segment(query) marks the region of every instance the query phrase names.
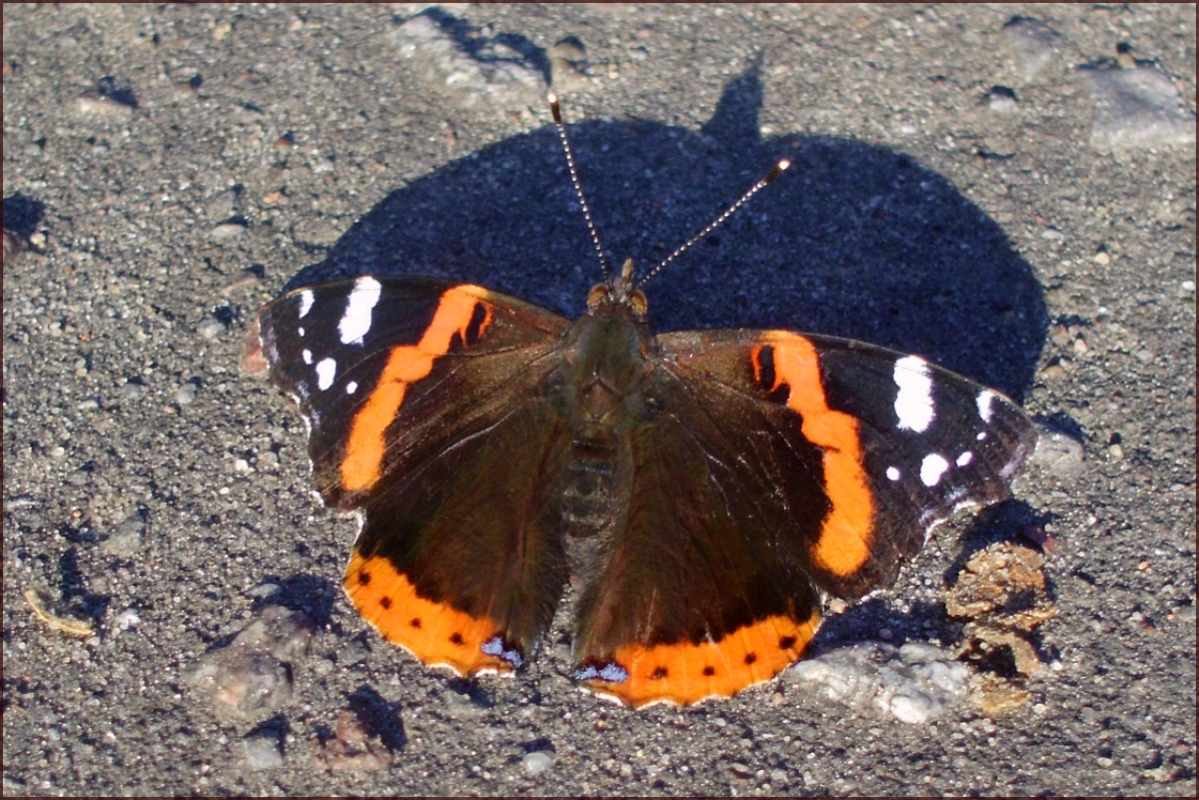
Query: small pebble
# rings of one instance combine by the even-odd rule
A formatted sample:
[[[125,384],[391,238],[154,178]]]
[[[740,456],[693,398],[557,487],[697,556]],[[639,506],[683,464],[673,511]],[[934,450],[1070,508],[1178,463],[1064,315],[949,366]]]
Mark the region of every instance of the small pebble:
[[[537,751],[526,754],[522,760],[522,764],[525,771],[530,775],[538,775],[548,770],[554,764],[554,757],[552,753],[545,751]]]
[[[1059,380],[1067,375],[1067,370],[1060,364],[1051,364],[1040,371],[1039,375],[1043,380],[1052,381]]]
[[[1065,234],[1056,228],[1052,227],[1048,227],[1041,233],[1041,238],[1052,241],[1059,241],[1065,239]]]
[[[224,324],[218,320],[213,318],[209,318],[200,323],[197,330],[202,337],[209,340],[214,339],[226,330]]]
[[[259,280],[257,273],[253,270],[248,269],[241,271],[227,284],[220,290],[222,295],[229,296],[238,292],[251,288],[257,284]]]
[[[581,43],[573,37],[568,37],[561,40],[549,49],[548,55],[551,59],[558,58],[564,59],[568,61],[581,61],[585,56],[585,50]]]
[[[80,115],[112,120],[121,120],[129,118],[132,114],[133,108],[128,105],[118,102],[104,95],[90,93],[77,99],[75,107]]]
[[[108,554],[121,558],[129,558],[141,550],[144,544],[146,524],[140,517],[135,515],[122,522],[110,536],[102,542],[101,546]]]
[[[216,241],[227,241],[238,237],[245,233],[247,229],[245,225],[230,222],[226,222],[215,226],[210,233],[210,238]]]
[[[136,609],[132,608],[128,608],[117,615],[113,620],[113,625],[117,630],[126,631],[140,623],[141,619]]]
[[[1138,64],[1134,61],[1114,69],[1101,66],[1083,66],[1077,71],[1090,92],[1095,106],[1090,143],[1096,150],[1105,151],[1173,146],[1193,146],[1196,141],[1196,118],[1181,96],[1172,78],[1151,64]]]
[[[1084,466],[1084,450],[1082,444],[1072,437],[1057,431],[1041,430],[1031,461],[1059,478],[1072,478],[1082,474]]]
[[[283,766],[284,760],[278,735],[274,733],[265,732],[252,735],[243,740],[246,761],[251,770],[258,770],[275,769]]]
[[[590,80],[580,66],[585,59],[585,51],[581,43],[573,37],[567,37],[551,47],[548,53],[551,69],[551,81],[556,90],[570,93],[581,91]]]
[[[65,477],[65,481],[70,484],[76,486],[83,486],[90,482],[91,474],[88,470],[81,469],[72,472]]]
[[[1025,80],[1030,81],[1052,60],[1055,47],[1061,36],[1037,20],[1031,18],[1016,16],[1004,26],[1005,39],[1013,52]]]
[[[266,718],[292,698],[294,665],[306,652],[315,630],[310,618],[302,612],[293,612],[280,606],[267,606],[259,611],[255,618],[241,630],[229,645],[204,654],[188,679],[209,697],[218,712],[243,719]]]
[[[180,386],[176,393],[176,402],[181,406],[189,405],[195,400],[198,389],[197,384],[193,381],[188,381]]]
[[[1110,255],[1107,252],[1101,251],[1092,258],[1093,262],[1102,265],[1108,265],[1111,261]]]
[[[1008,87],[1000,86],[996,86],[989,92],[988,99],[990,109],[996,113],[1005,114],[1012,113],[1017,109],[1018,105],[1017,99],[1014,91]]]
[[[1119,461],[1123,459],[1124,455],[1123,446],[1117,443],[1109,446],[1108,451],[1109,457],[1111,461]]]
[[[205,203],[205,212],[208,217],[214,220],[227,220],[237,212],[240,199],[244,190],[242,186],[238,184],[215,195]]]
[[[146,394],[146,384],[140,384],[130,379],[125,385],[121,386],[121,397],[122,401],[137,401]]]

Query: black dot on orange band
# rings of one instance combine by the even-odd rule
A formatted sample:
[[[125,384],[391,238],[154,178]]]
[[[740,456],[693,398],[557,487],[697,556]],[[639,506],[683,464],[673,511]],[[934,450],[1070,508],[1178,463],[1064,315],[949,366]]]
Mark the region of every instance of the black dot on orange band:
[[[365,586],[369,584],[371,579],[371,574],[364,570],[360,570],[358,574],[357,579],[361,586]]]
[[[779,643],[779,649],[786,650],[792,648],[796,642],[796,637],[792,636],[785,636],[780,638]]]
[[[454,644],[459,645],[463,644],[464,639],[461,633],[455,632],[449,638],[450,642]]]
[[[705,666],[702,672],[704,676],[711,676],[715,674],[715,669],[711,666]]]
[[[752,664],[756,662],[757,658],[756,654],[751,652],[744,657],[744,661],[747,665]]]
[[[379,602],[382,608],[388,609],[392,606],[392,601],[390,597],[384,597],[380,598]]]
[[[422,623],[420,618],[413,618],[410,623],[411,627],[416,628],[421,628]]]
[[[659,680],[664,678],[667,676],[668,672],[666,668],[661,666],[657,666],[653,672],[650,677],[654,680]]]

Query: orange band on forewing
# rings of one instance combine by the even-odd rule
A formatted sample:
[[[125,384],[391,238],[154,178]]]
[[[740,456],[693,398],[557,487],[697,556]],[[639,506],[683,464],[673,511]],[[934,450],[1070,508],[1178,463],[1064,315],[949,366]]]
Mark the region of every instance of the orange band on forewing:
[[[857,421],[851,415],[828,408],[820,374],[817,353],[808,339],[785,330],[766,334],[765,340],[774,347],[774,364],[777,384],[785,383],[789,386],[788,407],[803,416],[802,433],[806,439],[823,450],[824,481],[831,508],[822,525],[821,537],[810,548],[817,566],[839,576],[850,575],[860,569],[869,558],[872,535],[873,501],[862,462],[862,454]]]
[[[385,432],[398,413],[409,385],[429,376],[436,358],[447,354],[456,333],[464,341],[477,303],[488,295],[487,290],[471,285],[461,285],[449,289],[442,295],[432,321],[417,344],[400,346],[393,349],[378,383],[354,418],[341,467],[341,487],[349,492],[369,489],[381,476],[386,443]],[[491,321],[492,311],[486,305],[486,315],[479,332],[483,332]]]
[[[483,653],[483,644],[503,635],[499,625],[491,618],[475,618],[448,605],[421,598],[412,583],[384,557],[365,557],[354,551],[343,582],[348,595],[361,616],[378,630],[389,641],[402,647],[430,666],[447,666],[462,675],[491,671],[512,672],[514,664],[498,656]]]
[[[584,681],[584,686],[593,692],[616,699],[635,708],[659,702],[669,702],[685,705],[713,696],[730,696],[751,685],[769,680],[800,657],[815,633],[820,621],[820,613],[816,609],[806,621],[796,621],[787,616],[777,615],[739,629],[716,642],[684,643],[647,647],[639,645],[623,646],[616,651],[613,661],[628,672],[627,680],[612,682],[596,679]]]

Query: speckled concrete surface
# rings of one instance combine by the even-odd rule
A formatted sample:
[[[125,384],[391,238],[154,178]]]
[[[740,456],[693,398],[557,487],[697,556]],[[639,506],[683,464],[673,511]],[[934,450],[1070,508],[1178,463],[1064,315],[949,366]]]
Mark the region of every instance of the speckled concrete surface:
[[[409,28],[422,6],[179,6],[4,6],[4,222],[26,246],[4,263],[4,447],[3,776],[5,794],[1195,794],[1195,6],[439,6]],[[355,527],[312,501],[300,418],[277,391],[237,371],[242,339],[256,307],[288,286],[338,273],[405,272],[463,277],[576,316],[597,270],[542,97],[551,75],[570,121],[581,172],[608,252],[648,265],[687,237],[785,154],[797,167],[649,287],[651,315],[659,329],[774,326],[852,336],[925,355],[1016,396],[1039,420],[1082,443],[1086,453],[1035,466],[1018,482],[1016,501],[942,529],[891,589],[828,619],[816,649],[878,641],[953,644],[961,631],[944,614],[945,584],[967,554],[1027,523],[1046,528],[1062,545],[1046,562],[1058,614],[1038,631],[1047,668],[1028,682],[1029,700],[991,718],[965,699],[924,725],[908,725],[868,705],[845,705],[788,676],[727,701],[630,713],[575,690],[556,630],[535,662],[515,680],[453,681],[386,645],[353,614],[338,585]],[[239,719],[193,676],[265,613],[282,670],[265,672],[270,698]],[[31,587],[98,622],[94,636],[76,638],[39,622],[21,594]]]

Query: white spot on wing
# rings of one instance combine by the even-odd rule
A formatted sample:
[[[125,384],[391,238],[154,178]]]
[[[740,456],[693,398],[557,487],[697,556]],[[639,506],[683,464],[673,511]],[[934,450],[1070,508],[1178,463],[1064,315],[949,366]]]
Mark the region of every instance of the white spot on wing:
[[[299,326],[297,330],[299,338],[300,337],[304,337],[305,335],[305,330],[303,326]]]
[[[964,467],[970,464],[973,460],[973,453],[970,451],[964,451],[957,457],[956,461],[957,467]]]
[[[898,481],[901,476],[900,470],[893,466],[889,466],[886,471],[886,475],[890,481]]]
[[[348,305],[338,325],[340,340],[343,344],[362,344],[364,335],[370,330],[372,319],[372,311],[379,299],[382,286],[374,278],[368,276],[357,279],[349,298]]]
[[[987,433],[984,431],[977,433],[976,438],[977,441],[984,441],[987,437]]]
[[[354,394],[358,387],[358,383],[355,381],[350,381],[346,386],[346,394]]]
[[[481,647],[481,651],[487,654],[495,656],[507,661],[518,669],[522,664],[523,660],[519,652],[514,649],[510,650],[504,649],[502,637],[496,636],[486,642]]]
[[[600,680],[611,683],[620,683],[628,680],[629,676],[627,670],[616,662],[608,662],[600,667],[589,665],[575,672],[575,680]]]
[[[305,348],[302,352],[302,357],[305,364],[310,365],[313,363],[313,360],[311,351]]]
[[[949,467],[949,463],[940,455],[934,453],[928,455],[922,460],[920,472],[920,476],[921,480],[926,486],[931,487],[937,485],[944,474]]]
[[[315,368],[318,379],[318,388],[322,391],[327,390],[333,383],[336,373],[337,365],[335,360],[331,358],[326,358],[316,364]]]
[[[899,390],[896,396],[894,407],[898,419],[900,429],[924,433],[935,417],[935,412],[932,394],[932,380],[929,374],[928,365],[924,360],[914,356],[907,356],[896,361],[892,378]]]
[[[310,290],[305,290],[300,293],[300,307],[298,317],[302,319],[308,314],[312,307],[314,302],[314,293]]]
[[[986,423],[990,422],[993,412],[993,402],[995,398],[995,394],[989,390],[984,390],[976,397],[976,402],[980,418]]]

